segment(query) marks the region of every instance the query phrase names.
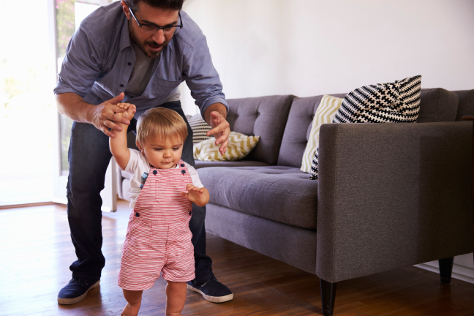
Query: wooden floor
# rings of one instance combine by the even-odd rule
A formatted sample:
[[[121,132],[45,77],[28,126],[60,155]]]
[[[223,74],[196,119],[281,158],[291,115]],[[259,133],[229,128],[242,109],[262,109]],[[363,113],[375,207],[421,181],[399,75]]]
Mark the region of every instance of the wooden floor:
[[[119,315],[125,303],[116,279],[119,267],[120,254],[125,234],[129,209],[126,202],[121,201],[117,213],[104,213],[103,220],[104,244],[103,248],[107,261],[102,277],[100,288],[92,290],[84,301],[72,306],[57,305],[57,293],[70,279],[69,264],[76,258],[70,240],[65,207],[56,205],[0,210],[0,315]],[[197,293],[189,291],[183,315],[321,315],[319,281],[317,277],[214,236],[208,236],[208,253],[213,259],[213,268],[216,276],[234,292],[234,300],[223,304],[208,303]],[[335,315],[353,316],[358,315],[474,315],[474,285],[454,279],[450,285],[441,285],[437,274],[413,267],[408,267],[354,280],[340,282],[337,289]],[[145,292],[140,315],[163,315],[165,301],[164,292],[165,282],[160,278],[153,288]]]

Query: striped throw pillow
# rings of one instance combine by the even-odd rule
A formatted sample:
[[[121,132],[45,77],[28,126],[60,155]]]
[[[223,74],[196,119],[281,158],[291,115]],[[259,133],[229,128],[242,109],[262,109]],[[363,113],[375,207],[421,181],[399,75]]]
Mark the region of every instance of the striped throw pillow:
[[[205,140],[209,139],[213,136],[207,136],[206,134],[211,128],[207,123],[202,117],[201,114],[196,114],[196,115],[189,117],[188,120],[190,126],[193,132],[193,145]]]
[[[364,86],[356,89],[345,96],[339,109],[333,119],[333,123],[403,123],[416,122],[419,114],[420,106],[421,76],[410,77],[390,83],[377,84]],[[316,152],[311,168],[311,174],[310,179],[314,180],[318,179],[318,152]]]
[[[416,122],[419,114],[420,108],[421,76],[419,75],[392,82],[365,86],[358,88],[347,94],[343,100],[342,105],[333,120],[334,123],[395,123]]]
[[[327,95],[324,95],[320,102],[315,114],[312,122],[312,126],[309,137],[308,142],[305,149],[302,160],[302,164],[300,170],[307,173],[310,173],[313,159],[315,156],[317,149],[319,145],[319,134],[320,128],[322,124],[332,123],[334,117],[342,102],[342,98],[339,98]]]
[[[235,132],[231,132],[228,138],[229,141],[226,153],[222,156],[219,152],[219,146],[216,146],[214,137],[203,141],[193,146],[193,152],[194,158],[203,161],[228,161],[239,160],[248,155],[257,144],[259,140],[260,136],[249,136]]]

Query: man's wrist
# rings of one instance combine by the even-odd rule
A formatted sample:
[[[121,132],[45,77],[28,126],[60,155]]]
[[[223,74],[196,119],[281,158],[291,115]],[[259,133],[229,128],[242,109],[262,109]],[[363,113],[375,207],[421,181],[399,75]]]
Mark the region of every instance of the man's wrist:
[[[95,106],[87,103],[84,105],[85,107],[84,111],[85,115],[85,119],[87,123],[94,125],[95,110]]]
[[[220,103],[213,103],[206,109],[204,114],[206,122],[210,123],[211,113],[212,112],[214,111],[217,112],[222,115],[225,120],[227,116],[227,108],[224,104]]]

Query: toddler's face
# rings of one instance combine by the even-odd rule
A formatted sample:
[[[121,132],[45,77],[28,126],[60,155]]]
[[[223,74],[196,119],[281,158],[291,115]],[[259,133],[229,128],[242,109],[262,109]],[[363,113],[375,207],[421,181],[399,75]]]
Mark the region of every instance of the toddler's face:
[[[161,169],[167,169],[176,167],[176,166],[180,159],[181,159],[184,141],[178,137],[171,139],[165,139],[158,137],[150,137],[146,142],[141,148],[147,160],[153,167]]]

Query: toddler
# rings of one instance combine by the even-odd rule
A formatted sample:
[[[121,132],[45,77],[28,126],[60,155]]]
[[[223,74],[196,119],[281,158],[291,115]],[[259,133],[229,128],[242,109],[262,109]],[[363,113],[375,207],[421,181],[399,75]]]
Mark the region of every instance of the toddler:
[[[121,315],[137,315],[140,307],[143,290],[151,288],[160,275],[167,281],[166,292],[167,299],[166,308],[166,315],[181,315],[186,300],[187,282],[194,279],[194,256],[189,223],[192,213],[192,203],[203,207],[209,200],[209,191],[202,186],[196,170],[181,159],[184,142],[188,134],[185,120],[176,112],[166,108],[151,108],[138,118],[136,144],[140,151],[127,148],[127,126],[123,126],[123,132],[117,132],[115,137],[110,138],[110,149],[117,163],[121,169],[133,174],[130,185],[131,203],[133,210],[130,216],[126,238],[124,244],[118,282],[123,291],[127,303]],[[131,121],[136,110],[134,105],[120,102],[119,106],[123,111],[121,115]]]

